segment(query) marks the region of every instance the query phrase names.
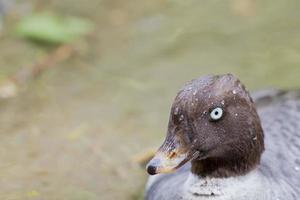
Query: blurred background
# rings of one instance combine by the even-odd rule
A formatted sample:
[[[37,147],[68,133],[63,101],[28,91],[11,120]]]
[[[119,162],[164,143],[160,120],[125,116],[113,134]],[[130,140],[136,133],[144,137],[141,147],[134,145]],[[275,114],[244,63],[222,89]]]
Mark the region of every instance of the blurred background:
[[[147,175],[141,164],[144,158],[160,145],[164,137],[171,103],[179,88],[189,80],[207,74],[233,73],[239,77],[251,91],[271,87],[288,89],[300,87],[300,11],[300,0],[153,0],[149,1],[97,0],[0,0],[0,199],[12,200],[37,199],[50,200],[55,199],[76,200],[121,199],[127,200],[142,199]]]

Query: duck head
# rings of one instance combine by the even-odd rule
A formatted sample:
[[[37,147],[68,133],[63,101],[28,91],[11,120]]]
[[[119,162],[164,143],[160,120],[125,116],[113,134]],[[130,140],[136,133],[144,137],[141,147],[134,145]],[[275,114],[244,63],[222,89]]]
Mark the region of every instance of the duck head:
[[[264,136],[259,117],[257,113],[252,99],[241,82],[234,76],[230,74],[224,75],[203,77],[199,79],[193,80],[183,87],[178,93],[172,106],[171,110],[166,138],[154,157],[147,165],[147,170],[149,174],[167,173],[172,172],[191,160],[192,165],[191,172],[201,176],[225,177],[244,174],[252,170],[259,163],[261,155],[264,149]]]

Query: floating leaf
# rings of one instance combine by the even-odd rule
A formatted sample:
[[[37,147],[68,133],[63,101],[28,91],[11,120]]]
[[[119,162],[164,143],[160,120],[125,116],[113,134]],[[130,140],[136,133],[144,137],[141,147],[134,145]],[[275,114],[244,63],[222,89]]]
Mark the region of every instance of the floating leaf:
[[[80,125],[79,127],[68,134],[67,137],[70,141],[75,141],[79,139],[87,133],[87,126],[84,124]]]
[[[40,194],[38,191],[34,190],[30,191],[27,193],[28,198],[29,197],[38,197]]]
[[[82,36],[87,34],[93,30],[93,24],[88,20],[76,17],[63,17],[48,13],[37,13],[26,17],[22,19],[19,23],[16,28],[16,33],[21,36],[30,39],[37,41],[48,43],[58,44],[65,43],[69,43],[74,41]]]

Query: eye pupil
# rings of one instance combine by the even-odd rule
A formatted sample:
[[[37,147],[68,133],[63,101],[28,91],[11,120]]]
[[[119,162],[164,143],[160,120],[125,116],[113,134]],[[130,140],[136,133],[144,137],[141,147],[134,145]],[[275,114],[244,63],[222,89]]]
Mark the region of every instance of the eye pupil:
[[[217,112],[216,110],[215,115],[218,115],[218,111]]]

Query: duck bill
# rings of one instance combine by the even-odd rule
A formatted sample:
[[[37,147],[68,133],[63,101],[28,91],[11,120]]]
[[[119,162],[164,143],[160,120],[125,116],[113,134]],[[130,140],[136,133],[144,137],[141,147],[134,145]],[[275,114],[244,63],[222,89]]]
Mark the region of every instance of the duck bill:
[[[171,139],[168,139],[168,137],[152,159],[148,164],[146,168],[147,168],[147,172],[151,175],[162,173],[169,173],[174,171],[183,165],[194,157],[195,155],[189,153],[187,149],[187,145],[177,136],[176,136]]]

